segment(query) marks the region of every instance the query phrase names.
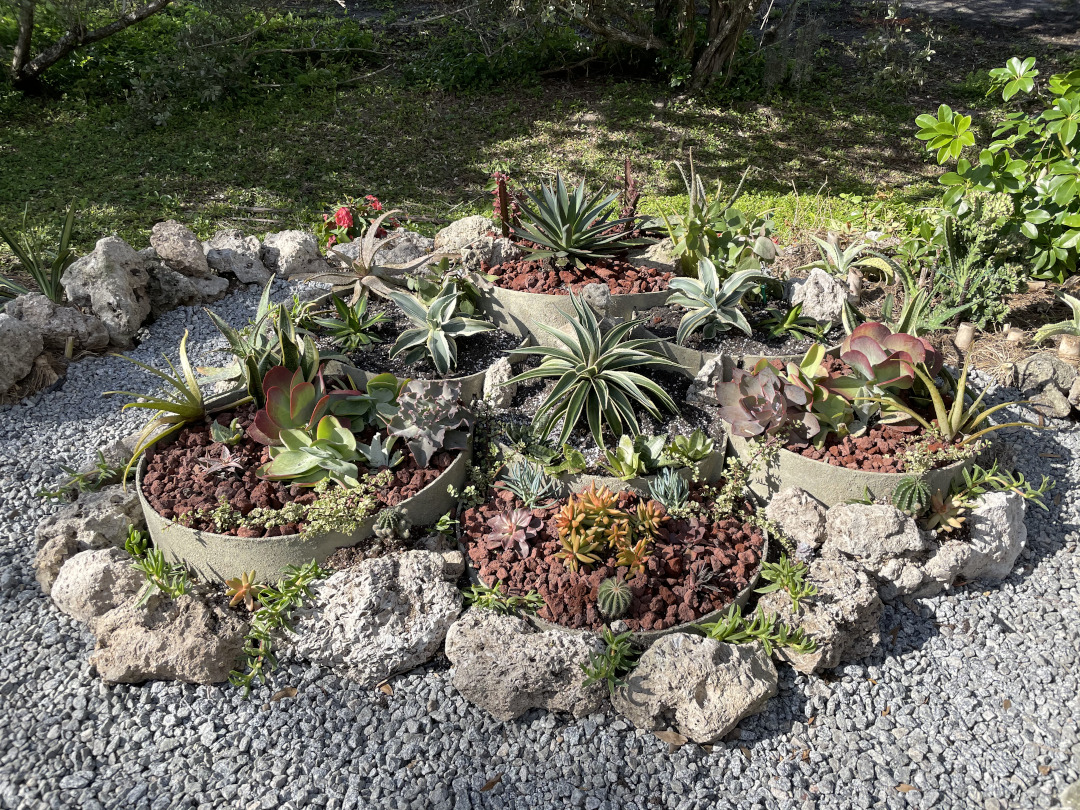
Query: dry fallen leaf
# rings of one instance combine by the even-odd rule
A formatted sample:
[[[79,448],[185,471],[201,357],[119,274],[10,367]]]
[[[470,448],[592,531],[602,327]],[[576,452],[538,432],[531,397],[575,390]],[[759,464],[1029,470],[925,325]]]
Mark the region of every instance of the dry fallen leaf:
[[[1050,773],[1051,769],[1050,766],[1043,765],[1038,767],[1038,772],[1044,776]]]
[[[714,750],[714,745],[710,744],[701,745],[701,749],[706,753],[712,753]]]
[[[898,792],[905,793],[912,791],[919,790],[912,785],[906,783],[902,783],[895,787]]]
[[[748,760],[752,759],[752,755],[750,749],[745,746],[740,746],[740,750],[744,757]]]
[[[293,687],[286,687],[275,693],[270,699],[271,702],[277,702],[285,698],[292,698],[296,696],[298,692],[297,688]]]
[[[387,683],[383,683],[378,686],[378,688],[380,691],[389,696],[393,696],[394,692],[393,688]]]
[[[1012,704],[1011,700],[1007,699],[1003,700],[1002,705],[1003,709],[1007,710],[1011,708]]]
[[[810,716],[807,720],[807,725],[811,725],[815,722],[816,716]]]
[[[489,780],[480,788],[480,792],[486,792],[492,790],[496,785],[500,784],[504,774],[499,774],[499,775]]]
[[[801,753],[801,760],[804,762],[809,762],[810,758],[810,753],[808,749],[804,749]]]
[[[887,706],[882,712],[882,716],[886,716],[889,715],[890,711],[890,707]]]
[[[687,743],[688,738],[683,735],[673,731],[658,731],[653,734],[660,740],[674,746],[681,746]]]
[[[877,681],[876,680],[872,678],[869,678],[867,679],[871,684],[876,685],[877,685]]]

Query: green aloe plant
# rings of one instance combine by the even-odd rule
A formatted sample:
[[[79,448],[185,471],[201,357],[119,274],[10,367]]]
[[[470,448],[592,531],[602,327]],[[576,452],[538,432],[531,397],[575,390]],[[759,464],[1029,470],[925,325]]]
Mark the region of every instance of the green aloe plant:
[[[753,331],[739,307],[743,297],[757,286],[774,280],[771,276],[752,270],[743,270],[736,272],[721,283],[716,267],[710,259],[704,258],[698,262],[698,278],[680,277],[671,279],[669,286],[674,292],[667,299],[667,304],[682,306],[689,310],[679,323],[676,340],[681,345],[696,331],[701,328],[704,338],[713,338],[719,333],[737,327],[748,335]]]
[[[28,205],[24,209],[20,231],[14,234],[0,225],[0,240],[5,242],[25,270],[33,279],[41,293],[55,303],[61,303],[63,299],[63,289],[60,282],[61,277],[71,260],[70,242],[75,216],[75,200],[70,205],[62,229],[57,253],[51,262],[42,252],[38,243],[31,235],[31,230],[27,227]],[[9,279],[0,276],[0,298],[17,296],[29,292],[27,288]]]
[[[583,269],[588,262],[610,256],[635,243],[626,239],[621,227],[634,222],[633,218],[611,219],[614,203],[619,195],[613,193],[605,197],[602,191],[588,197],[584,183],[568,190],[562,175],[558,172],[554,186],[541,185],[539,195],[525,191],[533,206],[521,205],[521,213],[528,222],[513,229],[516,236],[539,245],[538,249],[529,248],[533,256],[554,258],[568,261]]]
[[[368,316],[367,311],[370,297],[365,293],[351,305],[334,294],[330,299],[338,317],[313,317],[309,319],[312,324],[321,328],[334,343],[349,351],[355,351],[375,343],[381,342],[381,338],[370,331],[376,326],[389,320],[384,312]]]
[[[402,292],[393,292],[388,295],[416,326],[401,333],[388,355],[392,359],[404,353],[404,362],[411,364],[429,357],[440,375],[445,375],[457,367],[457,338],[465,337],[494,329],[494,324],[476,319],[456,315],[459,297],[456,287],[448,285],[438,297],[427,307],[414,297]]]
[[[536,413],[536,421],[545,425],[545,434],[560,418],[563,422],[558,444],[565,443],[584,414],[597,446],[604,447],[602,428],[605,423],[617,437],[629,430],[635,435],[641,433],[634,406],[639,406],[659,420],[661,415],[656,403],[677,414],[678,408],[668,394],[652,380],[632,369],[645,367],[680,368],[677,364],[646,348],[654,340],[626,338],[643,323],[643,319],[626,321],[603,333],[592,309],[578,296],[571,294],[570,299],[577,317],[566,316],[573,330],[571,335],[542,324],[537,325],[555,338],[561,346],[550,347],[542,346],[523,349],[519,353],[537,355],[545,358],[539,366],[514,377],[507,384],[535,379],[556,378],[556,383]]]

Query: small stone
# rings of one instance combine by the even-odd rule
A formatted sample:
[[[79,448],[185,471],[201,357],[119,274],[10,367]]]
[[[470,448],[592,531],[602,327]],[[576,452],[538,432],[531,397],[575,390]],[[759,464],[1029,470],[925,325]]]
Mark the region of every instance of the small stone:
[[[706,361],[689,386],[687,397],[688,402],[695,404],[706,404],[713,405],[717,404],[716,385],[724,380],[734,365],[731,359],[725,353],[721,352]]]
[[[581,665],[588,663],[592,654],[602,652],[605,648],[595,634],[560,630],[538,631],[521,618],[503,615],[488,610],[472,609],[451,627],[446,639],[446,654],[453,665],[451,677],[454,685],[468,701],[482,708],[501,721],[509,721],[534,708],[568,712],[579,718],[597,711],[602,707],[605,691],[598,682],[586,687]]]
[[[463,266],[468,270],[475,272],[480,272],[485,264],[489,268],[519,259],[522,254],[519,248],[509,239],[501,237],[497,238],[485,235],[478,238],[472,243],[462,247],[460,251]]]
[[[34,365],[35,360],[43,349],[43,338],[39,329],[35,326],[17,319],[3,312],[0,316],[0,359],[0,394],[4,393],[29,374]]]
[[[810,272],[805,281],[794,288],[791,298],[791,305],[802,304],[801,314],[805,317],[809,317],[823,323],[828,321],[839,322],[849,292],[848,287],[826,271],[815,267]]]
[[[596,314],[599,319],[603,319],[609,316],[612,299],[611,291],[607,284],[597,283],[591,283],[584,286],[581,291],[582,298]]]
[[[434,240],[419,233],[402,229],[393,232],[402,234],[393,241],[384,250],[377,254],[378,263],[385,266],[395,266],[413,263],[432,253],[434,246]]]
[[[514,373],[508,358],[502,356],[489,368],[485,377],[482,397],[494,407],[500,409],[510,408],[517,391],[518,383],[506,384],[513,377]]]
[[[150,238],[151,244],[160,260],[173,270],[187,277],[204,278],[209,277],[212,273],[200,242],[193,232],[174,219],[154,224]]]
[[[247,235],[236,229],[224,229],[217,232],[204,246],[208,266],[219,273],[233,275],[239,283],[265,285],[269,280],[271,275],[260,258],[261,245],[257,237]]]
[[[1013,372],[1013,385],[1021,392],[1022,398],[1031,400],[1034,407],[1045,416],[1059,418],[1069,417],[1075,403],[1072,390],[1080,381],[1076,368],[1058,357],[1055,352],[1042,352],[1026,358],[1017,363]],[[1075,399],[1080,401],[1080,388],[1076,393]]]
[[[766,517],[778,525],[787,536],[798,544],[817,549],[825,539],[825,507],[805,491],[797,487],[791,487],[778,492],[770,501],[766,510]]]
[[[913,518],[888,505],[840,504],[829,509],[826,516],[827,537],[821,549],[822,557],[847,560],[874,574],[881,584],[880,595],[884,600],[913,593],[923,584],[925,577],[920,567],[930,549]]]
[[[435,236],[433,245],[435,252],[455,253],[487,236],[492,232],[496,231],[497,227],[493,221],[484,216],[471,216],[456,221],[440,230]]]
[[[137,594],[145,582],[144,576],[133,568],[131,556],[117,548],[105,548],[80,552],[67,560],[61,568],[51,589],[51,597],[61,611],[84,623],[89,623],[120,606]]]
[[[646,247],[630,252],[627,258],[628,262],[636,267],[653,269],[663,272],[678,273],[677,267],[678,259],[674,252],[674,246],[670,236],[665,238]]]
[[[730,732],[745,717],[760,711],[769,699],[777,694],[778,680],[776,669],[760,643],[733,645],[702,637],[683,633],[673,633],[664,636],[643,653],[637,666],[626,678],[626,685],[617,689],[612,701],[615,709],[640,728],[649,731],[674,730],[693,741],[702,744],[713,743]]]
[[[1025,522],[1026,502],[1022,496],[1013,492],[990,492],[980,497],[968,517],[970,556],[958,574],[965,579],[1001,580],[1009,575],[1026,543],[1027,529]]]
[[[90,309],[105,325],[112,343],[124,348],[131,346],[133,336],[150,313],[151,304],[147,289],[149,281],[144,259],[122,240],[116,237],[107,237],[98,241],[93,252],[73,262],[64,272],[61,282],[70,301],[77,306]]]
[[[267,234],[263,241],[260,256],[265,268],[283,278],[307,275],[318,275],[330,272],[330,267],[319,251],[319,246],[314,234],[297,230],[289,230],[280,232]]]

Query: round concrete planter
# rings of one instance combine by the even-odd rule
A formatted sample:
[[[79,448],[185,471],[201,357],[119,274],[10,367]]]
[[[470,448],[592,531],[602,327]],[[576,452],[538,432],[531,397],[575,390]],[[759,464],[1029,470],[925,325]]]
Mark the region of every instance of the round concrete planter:
[[[541,294],[517,291],[492,286],[488,289],[481,303],[482,310],[497,325],[506,330],[531,333],[539,345],[556,345],[557,341],[538,326],[542,324],[564,332],[569,330],[566,318],[573,318],[575,313],[569,295]],[[656,292],[611,295],[611,303],[607,315],[616,318],[629,318],[634,311],[643,311],[663,304],[669,295],[667,290]]]
[[[863,497],[867,493],[875,499],[888,500],[905,473],[885,473],[854,470],[807,458],[782,448],[776,460],[767,470],[757,473],[751,481],[750,488],[754,493],[766,500],[779,491],[791,487],[799,487],[828,507],[844,503],[849,500]],[[970,468],[978,458],[960,461],[946,467],[929,471],[920,476],[930,487],[931,492],[945,492],[953,481],[962,477],[964,470]],[[741,461],[748,457],[748,441],[744,438],[732,435],[728,444]]]
[[[636,337],[651,338],[657,342],[650,348],[681,365],[688,376],[695,377],[708,362],[719,357],[729,360],[732,368],[750,369],[762,359],[784,363],[793,362],[798,363],[804,354],[776,355],[730,355],[723,352],[706,352],[679,345],[673,341],[661,338],[641,327],[635,334]],[[826,348],[826,355],[837,356],[841,347],[837,344]]]
[[[466,403],[483,397],[486,380],[491,367],[470,375],[431,380],[415,380],[426,389],[450,383],[460,384],[460,399]],[[377,374],[348,364],[337,361],[329,361],[326,365],[328,376],[347,376],[353,387],[366,389],[367,382]],[[507,353],[507,357],[512,364],[517,363],[524,359],[524,355],[517,354],[517,350],[512,350]],[[526,335],[516,349],[522,349],[532,345],[532,336]]]
[[[314,559],[321,564],[337,549],[354,545],[373,535],[375,517],[371,516],[349,534],[334,532],[310,537],[299,534],[258,538],[245,538],[195,530],[160,516],[150,505],[144,496],[141,483],[147,462],[145,454],[137,466],[136,487],[152,540],[168,561],[184,563],[201,580],[220,583],[254,569],[260,582],[275,582],[283,576],[286,567],[303,565]],[[460,490],[466,480],[469,451],[462,451],[442,474],[414,496],[399,503],[413,525],[427,525],[435,522],[456,505],[446,488],[451,485]]]

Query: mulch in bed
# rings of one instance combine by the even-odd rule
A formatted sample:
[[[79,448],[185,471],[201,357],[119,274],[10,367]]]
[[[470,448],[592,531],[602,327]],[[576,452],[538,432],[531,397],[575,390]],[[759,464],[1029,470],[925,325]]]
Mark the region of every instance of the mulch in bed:
[[[572,571],[556,555],[562,548],[556,527],[556,515],[563,502],[552,508],[531,510],[544,524],[530,543],[529,555],[523,559],[517,547],[508,549],[488,538],[488,520],[503,511],[525,506],[509,492],[500,492],[486,504],[466,510],[462,517],[462,541],[473,566],[487,585],[501,580],[504,593],[523,595],[535,590],[544,598],[544,605],[537,617],[570,628],[602,629],[608,621],[596,609],[597,586],[608,577],[625,576],[633,593],[632,605],[623,619],[633,631],[654,631],[697,620],[712,612],[726,608],[750,582],[760,563],[765,538],[761,531],[735,516],[716,523],[670,518],[653,543],[651,556],[642,572],[632,575],[627,568],[615,566],[613,557],[588,568]],[[620,509],[636,504],[640,496],[628,490],[618,494]],[[692,489],[691,497],[700,497],[700,487]],[[748,502],[743,507],[748,513],[752,508]]]
[[[183,428],[172,442],[152,449],[142,481],[143,493],[156,512],[166,519],[175,520],[196,509],[213,510],[223,498],[241,514],[248,515],[254,508],[279,509],[288,503],[311,504],[318,497],[310,487],[302,487],[279,481],[263,481],[256,476],[257,467],[269,460],[269,448],[245,436],[231,449],[211,439],[209,419],[201,424]],[[434,480],[452,463],[455,453],[437,452],[428,468],[420,468],[404,443],[400,441],[395,448],[402,451],[405,460],[395,469],[392,483],[375,494],[381,506],[394,506],[417,493]],[[297,533],[303,530],[304,525],[286,524],[277,528],[242,527],[226,530],[224,534],[246,537],[270,537]],[[225,427],[236,417],[244,430],[251,423],[257,409],[250,404],[234,410],[215,414],[212,418]],[[228,449],[234,459],[241,463],[243,470],[228,469],[220,473],[207,473],[200,465],[202,459],[220,459],[223,449]],[[217,532],[213,524],[208,518],[195,518],[184,524],[194,529]],[[375,428],[370,428],[358,439],[367,445],[375,433]],[[358,464],[360,478],[372,471]]]
[[[666,290],[673,273],[646,267],[637,267],[627,262],[616,259],[599,260],[589,265],[583,270],[573,266],[555,266],[549,261],[524,258],[482,270],[495,276],[494,284],[505,289],[541,294],[566,295],[570,292],[579,293],[587,284],[598,283],[606,284],[612,294],[621,294],[654,292]]]
[[[457,339],[457,366],[444,376],[438,374],[432,362],[426,358],[414,364],[405,364],[403,354],[391,360],[389,356],[390,350],[402,332],[415,326],[396,304],[373,295],[369,297],[368,317],[383,312],[389,319],[370,330],[383,341],[347,354],[349,361],[356,367],[375,374],[389,372],[400,378],[427,380],[453,379],[485,371],[499,359],[521,344],[522,338],[498,328]],[[330,353],[342,351],[328,338],[320,335],[320,326],[312,329],[320,349]]]

